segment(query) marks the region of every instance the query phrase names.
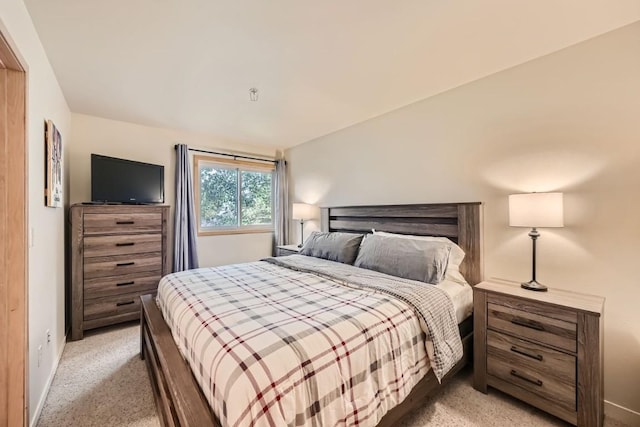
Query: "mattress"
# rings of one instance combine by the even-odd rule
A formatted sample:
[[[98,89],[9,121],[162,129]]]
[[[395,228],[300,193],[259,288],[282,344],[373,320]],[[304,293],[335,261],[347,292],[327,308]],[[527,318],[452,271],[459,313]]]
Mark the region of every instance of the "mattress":
[[[176,273],[164,277],[160,282],[157,301],[177,345],[186,360],[212,409],[223,425],[237,426],[310,425],[348,425],[375,426],[387,411],[401,402],[431,368],[439,379],[462,357],[462,349],[453,300],[463,301],[462,292],[447,284],[439,288],[329,261],[294,255],[272,260]]]

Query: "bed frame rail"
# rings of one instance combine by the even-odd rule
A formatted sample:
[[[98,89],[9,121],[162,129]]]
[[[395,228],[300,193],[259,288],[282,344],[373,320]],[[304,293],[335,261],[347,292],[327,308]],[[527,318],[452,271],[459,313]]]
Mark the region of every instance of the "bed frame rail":
[[[435,395],[443,385],[447,384],[462,369],[471,362],[473,353],[473,331],[462,338],[463,348],[463,357],[443,378],[440,384],[431,369],[424,378],[416,384],[408,396],[398,405],[387,412],[380,421],[376,427],[394,427],[398,425],[403,418],[417,410],[424,407],[427,399]]]
[[[161,423],[164,427],[185,426],[201,427],[209,426],[220,427],[219,421],[212,412],[197,383],[191,372],[190,367],[180,353],[174,341],[170,330],[163,318],[152,295],[143,295],[141,299],[141,358],[145,360],[150,377],[155,400]]]

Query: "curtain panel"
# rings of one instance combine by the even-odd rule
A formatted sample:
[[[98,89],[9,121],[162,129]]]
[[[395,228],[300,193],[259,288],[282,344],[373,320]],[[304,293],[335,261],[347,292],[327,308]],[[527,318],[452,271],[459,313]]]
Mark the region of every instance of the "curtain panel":
[[[189,158],[188,146],[184,144],[177,144],[176,148],[175,209],[174,236],[173,269],[174,272],[198,268],[199,264],[198,259],[196,241],[196,220],[194,198],[194,187]]]
[[[289,229],[288,225],[289,213],[288,209],[289,203],[288,189],[287,166],[285,159],[278,159],[275,163],[275,177],[274,200],[275,207],[274,212],[275,216],[274,221],[274,230],[273,255],[276,256],[276,247],[280,245],[284,245],[288,243],[289,239]]]

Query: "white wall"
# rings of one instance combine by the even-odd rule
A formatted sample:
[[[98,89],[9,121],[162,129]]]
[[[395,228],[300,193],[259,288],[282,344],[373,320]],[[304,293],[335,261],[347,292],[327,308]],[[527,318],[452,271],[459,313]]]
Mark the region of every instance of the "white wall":
[[[640,310],[636,309],[640,296],[636,266],[640,252],[640,89],[640,22],[455,89],[288,150],[293,200],[328,206],[373,204],[480,201],[484,204],[484,276],[524,281],[530,278],[531,243],[526,229],[508,227],[507,194],[534,191],[561,191],[565,193],[565,229],[543,229],[538,244],[538,279],[549,286],[605,296],[605,399],[640,413]],[[640,424],[640,418],[607,405],[607,414],[628,416]]]
[[[175,144],[183,143],[192,148],[213,149],[250,153],[273,157],[276,153],[275,147],[254,146],[221,140],[206,136],[182,131],[151,127],[72,113],[71,147],[69,155],[71,196],[71,203],[91,201],[91,178],[90,157],[92,153],[163,165],[165,166],[165,203],[173,206],[175,198]],[[201,267],[253,261],[271,255],[272,233],[213,236],[204,236],[197,239],[199,258]],[[173,209],[170,220],[173,221]]]
[[[64,169],[66,173],[70,122],[70,112],[24,4],[21,0],[3,0],[0,4],[0,29],[27,68],[28,95],[27,99],[28,141],[28,194],[29,206],[28,223],[34,234],[34,244],[28,251],[29,296],[28,300],[29,330],[28,399],[30,418],[33,418],[43,401],[48,384],[52,378],[65,341],[64,326],[64,208],[48,208],[44,206],[44,121],[52,119],[62,135]],[[38,346],[42,346],[41,362],[38,367]],[[46,343],[46,330],[51,332],[51,344]]]

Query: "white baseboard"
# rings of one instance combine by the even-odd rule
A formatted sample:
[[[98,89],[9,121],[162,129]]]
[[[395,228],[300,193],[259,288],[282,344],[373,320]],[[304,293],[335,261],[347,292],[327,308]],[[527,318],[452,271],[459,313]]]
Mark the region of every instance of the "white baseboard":
[[[48,378],[44,389],[35,411],[31,420],[30,419],[29,427],[35,427],[38,421],[45,403],[53,380],[57,371],[58,366],[63,354],[64,349],[66,344],[66,336],[61,347]]]
[[[640,426],[640,413],[627,408],[621,406],[612,402],[605,400],[605,417],[611,418],[622,422],[630,426]]]

